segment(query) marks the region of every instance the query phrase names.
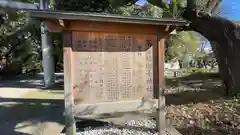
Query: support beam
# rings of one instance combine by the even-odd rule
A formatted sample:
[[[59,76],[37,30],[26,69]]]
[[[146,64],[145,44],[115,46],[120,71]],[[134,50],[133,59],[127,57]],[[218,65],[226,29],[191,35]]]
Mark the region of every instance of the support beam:
[[[166,125],[165,108],[165,98],[163,93],[164,93],[165,82],[164,77],[164,61],[165,40],[162,36],[159,35],[158,38],[158,43],[157,47],[158,53],[157,57],[158,61],[158,69],[159,77],[157,81],[158,81],[158,86],[157,97],[158,101],[156,121],[156,127],[160,134],[161,135],[165,135]]]
[[[168,32],[170,28],[170,25],[167,25],[165,29],[166,32]]]
[[[8,0],[0,0],[0,7],[2,8],[6,8],[21,9],[38,9],[39,7],[39,5],[37,4],[32,4],[20,2]]]
[[[51,40],[51,38],[47,29],[47,26],[44,25],[44,23],[42,23],[41,28],[41,33],[42,55],[43,61],[44,79],[44,83],[46,88],[50,87],[51,86],[55,83],[55,73],[53,53],[53,46]],[[40,9],[43,10],[48,9],[48,4],[47,0],[40,0]]]
[[[71,31],[69,31],[64,33],[64,90],[65,108],[65,114],[64,112],[65,117],[65,121],[66,135],[76,135],[76,122],[74,116],[74,105],[73,88],[72,84],[73,82],[73,77],[72,79],[73,73],[73,62],[71,58],[72,58],[72,47],[71,49],[72,41],[72,35]]]

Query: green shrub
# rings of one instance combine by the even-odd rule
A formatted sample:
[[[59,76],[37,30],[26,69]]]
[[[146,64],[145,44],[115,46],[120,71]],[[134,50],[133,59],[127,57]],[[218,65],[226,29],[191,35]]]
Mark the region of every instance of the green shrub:
[[[201,68],[191,67],[187,67],[189,68],[184,68],[182,69],[184,73],[185,72],[210,72],[211,70],[212,69]]]

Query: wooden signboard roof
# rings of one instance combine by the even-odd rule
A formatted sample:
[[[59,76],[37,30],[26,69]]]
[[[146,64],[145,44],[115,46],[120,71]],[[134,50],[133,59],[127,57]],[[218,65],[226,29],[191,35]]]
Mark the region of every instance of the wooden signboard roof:
[[[159,25],[166,25],[183,26],[187,24],[188,23],[187,21],[182,19],[164,18],[152,18],[144,17],[128,16],[124,16],[112,14],[96,13],[76,12],[59,11],[47,10],[29,10],[28,13],[29,16],[35,18],[48,19],[67,20],[80,20],[91,21],[110,22],[130,23],[144,24]]]

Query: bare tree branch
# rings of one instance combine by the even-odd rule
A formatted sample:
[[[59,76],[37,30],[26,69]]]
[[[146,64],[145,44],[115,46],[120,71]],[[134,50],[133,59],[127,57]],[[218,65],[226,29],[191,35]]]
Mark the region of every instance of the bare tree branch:
[[[209,13],[215,14],[219,8],[220,4],[221,4],[222,0],[209,0],[206,6],[206,8],[207,8]]]
[[[206,6],[206,7],[208,10],[208,12],[212,12],[212,10],[222,1],[220,0],[209,0]]]
[[[218,4],[217,2],[216,4],[212,10],[211,11],[212,14],[217,14],[219,11],[220,5],[221,7],[222,0],[218,0]]]

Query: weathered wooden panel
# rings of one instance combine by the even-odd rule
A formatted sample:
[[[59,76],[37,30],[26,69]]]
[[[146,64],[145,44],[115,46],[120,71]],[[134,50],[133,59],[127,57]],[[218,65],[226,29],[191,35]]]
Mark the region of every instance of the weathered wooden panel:
[[[74,116],[80,117],[84,117],[87,115],[91,115],[106,114],[120,112],[125,112],[142,111],[151,110],[156,109],[156,108],[158,105],[157,99],[144,99],[140,100],[125,101],[117,102],[110,102],[91,104],[80,104],[75,106],[74,109]],[[161,102],[161,104],[164,104],[166,102]]]
[[[65,114],[66,122],[65,120],[66,126],[66,134],[72,135],[76,132],[76,128],[74,116],[73,111],[74,113],[73,106],[74,106],[72,86],[72,71],[74,64],[73,66],[72,54],[71,41],[72,33],[69,31],[65,31],[64,36],[64,92],[65,110]]]
[[[110,22],[106,22],[88,21],[83,21],[73,20],[75,21],[70,21],[67,29],[69,30],[76,31],[81,31],[90,32],[88,31],[95,32],[101,32],[126,33],[132,33],[151,34],[155,34],[159,32],[160,30],[164,35],[164,32],[166,36],[169,32],[165,31],[166,26],[162,25],[150,25],[138,24],[126,23]],[[170,30],[174,28],[170,27]]]
[[[84,103],[91,104],[95,103],[124,101],[135,100],[139,100],[143,98],[153,98],[153,46],[157,44],[157,36],[155,35],[114,33],[92,32],[78,32],[76,31],[72,33],[72,47],[73,53],[72,57],[74,65],[73,74],[74,96],[75,104]]]

